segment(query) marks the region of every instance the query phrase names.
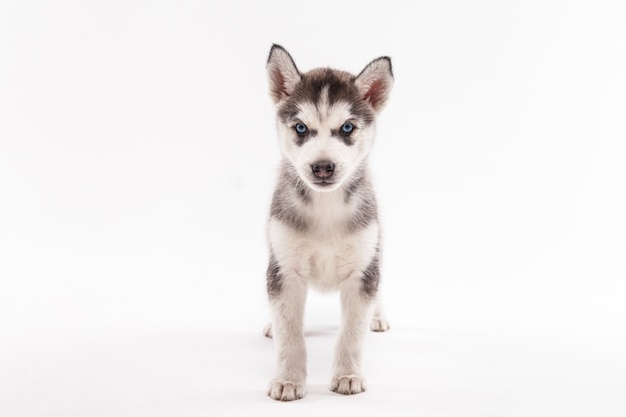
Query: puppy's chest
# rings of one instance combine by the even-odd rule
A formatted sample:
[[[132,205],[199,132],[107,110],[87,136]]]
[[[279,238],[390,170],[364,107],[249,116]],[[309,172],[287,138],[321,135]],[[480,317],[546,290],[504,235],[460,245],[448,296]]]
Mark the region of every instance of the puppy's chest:
[[[358,215],[358,199],[347,201],[343,192],[319,194],[309,201],[298,201],[294,208],[303,219],[305,227],[301,229],[290,227],[276,218],[270,220],[269,237],[273,252],[281,266],[290,272],[305,279],[312,285],[323,290],[331,290],[350,277],[359,276],[368,265],[375,252],[378,242],[378,223],[374,220],[360,229],[353,229],[349,227],[354,216]]]
[[[355,237],[352,238],[320,240],[321,241],[303,241],[301,246],[302,252],[301,265],[305,270],[308,269],[308,278],[312,285],[323,288],[331,288],[336,286],[342,281],[361,269],[362,259],[367,256],[367,245]]]
[[[310,222],[308,233],[303,234],[300,243],[304,262],[309,263],[303,268],[308,269],[309,278],[312,283],[322,287],[332,287],[351,273],[356,267],[360,257],[359,251],[363,251],[363,243],[360,234],[348,234],[342,232],[350,217],[354,215],[354,208],[352,204],[346,204],[339,196],[332,195],[324,195],[305,209]]]
[[[313,286],[323,290],[331,290],[337,287],[344,280],[360,275],[370,262],[375,253],[378,242],[378,225],[374,222],[366,228],[355,233],[343,234],[330,230],[314,233],[299,233],[286,227],[278,222],[273,222],[272,227],[270,227],[272,246],[279,261],[288,270],[305,279]]]
[[[343,193],[335,192],[316,196],[313,200],[306,203],[300,203],[298,209],[308,220],[310,234],[327,234],[335,232],[342,227],[356,214],[357,206],[354,201],[346,202]]]

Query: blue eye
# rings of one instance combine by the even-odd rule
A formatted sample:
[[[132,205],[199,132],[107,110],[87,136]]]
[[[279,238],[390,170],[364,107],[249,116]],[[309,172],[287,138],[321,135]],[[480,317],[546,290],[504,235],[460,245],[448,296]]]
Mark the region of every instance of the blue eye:
[[[342,125],[341,129],[344,134],[349,134],[353,131],[354,127],[351,123],[347,122]]]
[[[303,123],[298,123],[295,125],[295,129],[298,134],[303,134],[307,133],[308,129],[306,125]]]

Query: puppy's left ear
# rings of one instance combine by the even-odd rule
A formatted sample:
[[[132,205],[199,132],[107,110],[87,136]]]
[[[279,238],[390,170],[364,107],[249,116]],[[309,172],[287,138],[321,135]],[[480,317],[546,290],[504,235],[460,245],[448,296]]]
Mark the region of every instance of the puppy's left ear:
[[[386,102],[393,84],[393,77],[391,61],[390,57],[381,57],[371,61],[356,78],[355,83],[363,100],[367,102],[376,112],[381,111]]]

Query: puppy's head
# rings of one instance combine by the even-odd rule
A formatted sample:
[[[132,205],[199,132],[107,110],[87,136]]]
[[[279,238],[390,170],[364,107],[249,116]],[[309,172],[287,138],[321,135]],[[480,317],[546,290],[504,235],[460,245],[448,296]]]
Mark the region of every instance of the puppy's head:
[[[387,56],[372,61],[356,76],[349,73],[328,68],[320,68],[301,74],[289,53],[278,44],[271,48],[267,66],[271,96],[276,106],[280,149],[286,158],[295,168],[302,180],[316,191],[331,191],[337,189],[349,178],[369,153],[374,139],[375,117],[386,103],[393,81],[391,62]]]

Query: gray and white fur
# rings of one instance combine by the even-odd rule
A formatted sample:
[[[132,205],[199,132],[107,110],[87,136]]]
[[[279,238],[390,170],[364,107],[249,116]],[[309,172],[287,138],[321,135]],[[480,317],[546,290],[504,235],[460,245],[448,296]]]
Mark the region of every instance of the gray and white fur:
[[[386,103],[393,81],[391,62],[387,56],[375,59],[358,75],[327,68],[320,68],[304,73],[299,71],[289,53],[279,45],[273,45],[267,63],[271,97],[276,107],[278,138],[283,157],[279,178],[273,197],[268,225],[269,259],[267,286],[272,318],[271,325],[266,328],[266,335],[274,339],[276,350],[276,372],[269,386],[268,395],[275,400],[289,401],[299,399],[305,395],[306,353],[303,325],[304,308],[308,286],[325,291],[336,290],[340,292],[342,319],[336,347],[330,390],[343,394],[356,394],[366,390],[361,368],[363,343],[368,329],[385,332],[389,327],[377,299],[380,276],[380,235],[376,200],[367,161],[374,139],[376,117]]]

